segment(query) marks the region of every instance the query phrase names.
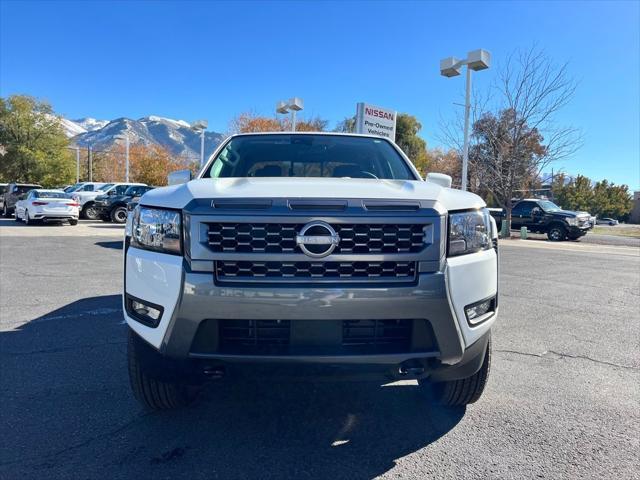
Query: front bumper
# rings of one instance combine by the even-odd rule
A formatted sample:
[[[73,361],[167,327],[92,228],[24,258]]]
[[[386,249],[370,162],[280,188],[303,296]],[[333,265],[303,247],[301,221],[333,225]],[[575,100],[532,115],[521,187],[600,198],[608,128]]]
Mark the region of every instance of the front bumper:
[[[589,230],[590,230],[594,227],[591,225],[589,226],[569,226],[567,230],[567,234],[574,236],[583,236],[587,234]]]
[[[163,307],[163,314],[156,328],[146,326],[125,314],[127,322],[132,329],[163,356],[179,360],[192,359],[220,362],[278,362],[395,365],[413,361],[444,366],[460,364],[472,345],[486,338],[497,312],[477,326],[468,325],[463,307],[497,294],[497,253],[492,250],[450,259],[442,271],[419,274],[415,285],[321,285],[313,286],[291,285],[216,285],[212,272],[194,272],[182,257],[156,253],[129,247],[125,255],[125,288],[127,294]],[[218,322],[249,319],[290,321],[292,334],[301,342],[295,346],[300,347],[284,355],[230,354],[220,350],[217,342]],[[406,351],[390,353],[341,354],[336,348],[340,340],[336,323],[349,320],[385,320],[390,319],[413,321],[413,334],[410,347]],[[319,335],[330,339],[319,348],[308,348]],[[206,321],[208,330],[201,332]]]
[[[109,205],[95,202],[93,206],[96,211],[99,215],[107,215],[109,214],[111,209]]]

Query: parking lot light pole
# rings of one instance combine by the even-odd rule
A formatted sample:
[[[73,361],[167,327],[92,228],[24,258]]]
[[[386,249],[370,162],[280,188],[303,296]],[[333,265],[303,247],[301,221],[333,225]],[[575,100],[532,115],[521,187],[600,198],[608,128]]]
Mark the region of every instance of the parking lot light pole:
[[[200,134],[201,145],[200,152],[200,166],[203,167],[205,162],[204,157],[205,135],[206,129],[208,126],[207,120],[197,120],[191,124],[191,129]]]
[[[130,161],[130,141],[129,136],[126,132],[125,134],[116,136],[115,139],[121,139],[125,140],[125,182],[129,183]]]
[[[302,99],[298,97],[294,97],[286,101],[281,101],[277,102],[276,107],[276,113],[285,114],[290,112],[291,116],[291,130],[295,132],[296,130],[296,113],[304,109],[304,104]]]
[[[467,68],[466,73],[465,111],[464,124],[464,134],[461,190],[467,191],[468,173],[469,126],[470,118],[471,82],[471,70],[477,71],[486,69],[490,67],[490,52],[482,49],[469,52],[466,59],[460,60],[454,57],[449,57],[440,61],[440,72],[442,76],[448,77],[452,77],[460,75],[460,70],[465,64]]]
[[[80,151],[79,146],[75,146],[76,158],[76,183],[80,183]]]

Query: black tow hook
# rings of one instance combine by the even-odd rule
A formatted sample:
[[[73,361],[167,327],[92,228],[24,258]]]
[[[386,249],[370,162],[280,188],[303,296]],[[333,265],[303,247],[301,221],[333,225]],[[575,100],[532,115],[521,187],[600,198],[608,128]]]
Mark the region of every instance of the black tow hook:
[[[213,380],[222,379],[225,375],[226,372],[223,366],[218,365],[216,366],[205,366],[203,370],[203,374],[209,379]]]
[[[416,365],[409,365],[401,364],[399,370],[399,374],[402,376],[420,376],[424,374],[425,370],[424,366]]]

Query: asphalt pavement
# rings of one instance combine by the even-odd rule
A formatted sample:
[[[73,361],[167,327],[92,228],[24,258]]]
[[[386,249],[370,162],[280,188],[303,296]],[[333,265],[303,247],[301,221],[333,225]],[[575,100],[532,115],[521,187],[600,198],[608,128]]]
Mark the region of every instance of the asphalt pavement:
[[[95,228],[89,234],[68,235],[69,230],[52,236],[47,228],[26,230],[23,235],[5,224],[0,227],[0,479],[108,479],[133,478],[243,479],[500,478],[637,478],[640,461],[640,256],[637,248],[619,247],[606,250],[594,245],[501,241],[500,317],[493,333],[494,353],[488,388],[479,402],[464,409],[429,408],[412,381],[389,384],[303,380],[289,381],[229,379],[209,387],[194,407],[177,412],[146,413],[131,396],[126,370],[126,329],[121,316],[122,259],[120,234]]]

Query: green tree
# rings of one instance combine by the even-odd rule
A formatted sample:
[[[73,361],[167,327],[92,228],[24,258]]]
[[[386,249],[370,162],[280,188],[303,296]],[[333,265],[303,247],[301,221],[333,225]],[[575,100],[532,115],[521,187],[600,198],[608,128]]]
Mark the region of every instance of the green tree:
[[[15,95],[5,98],[0,98],[0,143],[7,152],[0,159],[0,177],[5,181],[19,181],[39,183],[48,187],[72,182],[74,177],[74,163],[71,153],[67,148],[68,142],[57,117],[49,104],[29,96]]]
[[[593,189],[593,200],[590,212],[600,217],[611,217],[619,219],[626,219],[633,208],[633,201],[627,185],[617,185],[609,183],[606,179],[596,183]]]
[[[418,136],[419,131],[423,128],[421,124],[416,117],[405,113],[399,113],[396,119],[396,143],[405,153],[411,160],[421,173],[425,175],[430,165],[430,160],[427,151],[427,145],[425,140]]]
[[[573,179],[564,187],[564,191],[560,202],[563,208],[571,210],[584,211],[589,211],[592,209],[594,201],[594,193],[591,180],[585,176],[579,175]]]
[[[341,122],[339,122],[334,130],[335,132],[346,133],[355,133],[356,121],[355,116],[349,117],[344,118]]]

